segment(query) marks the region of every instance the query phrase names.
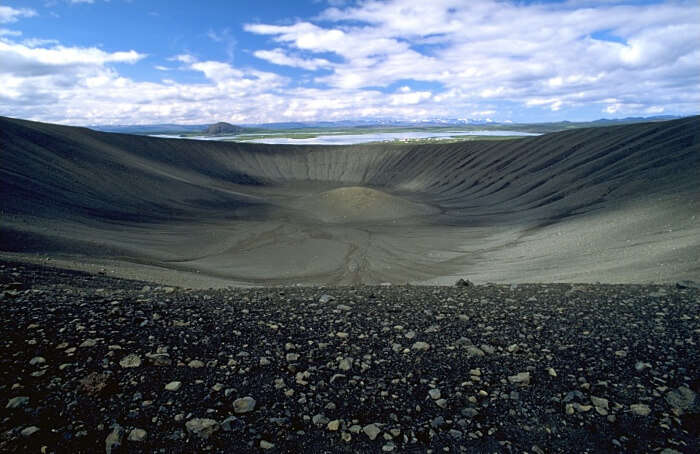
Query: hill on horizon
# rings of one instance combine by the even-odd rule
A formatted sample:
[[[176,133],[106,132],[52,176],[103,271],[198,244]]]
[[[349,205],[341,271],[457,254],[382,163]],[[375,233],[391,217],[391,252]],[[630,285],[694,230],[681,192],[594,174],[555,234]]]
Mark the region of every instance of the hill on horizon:
[[[204,131],[206,135],[219,135],[228,134],[235,135],[244,132],[246,128],[228,123],[224,122],[218,122],[207,127],[205,131]]]

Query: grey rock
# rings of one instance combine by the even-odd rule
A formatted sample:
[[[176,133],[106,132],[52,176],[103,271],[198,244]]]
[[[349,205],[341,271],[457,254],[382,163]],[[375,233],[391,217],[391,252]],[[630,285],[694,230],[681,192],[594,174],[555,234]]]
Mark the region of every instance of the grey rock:
[[[375,424],[371,424],[364,426],[362,430],[368,436],[370,440],[375,440],[381,431]]]
[[[422,351],[426,351],[430,349],[430,344],[420,341],[419,342],[415,342],[412,347],[412,350]]]
[[[128,437],[129,442],[130,441],[137,442],[141,442],[145,440],[147,436],[147,432],[145,430],[138,428],[134,428],[130,433]]]
[[[508,376],[508,381],[512,384],[518,384],[524,386],[529,385],[531,378],[530,373],[528,372],[522,372],[512,376]]]
[[[675,408],[686,410],[690,409],[695,406],[696,400],[696,393],[690,389],[686,387],[680,387],[667,393],[665,399],[668,404]]]
[[[236,399],[233,404],[233,409],[236,414],[243,414],[251,412],[255,409],[256,404],[256,400],[249,396],[247,396],[242,398]]]
[[[467,288],[469,287],[473,287],[474,285],[471,281],[460,278],[455,284],[456,287],[463,287]]]
[[[428,393],[430,398],[434,400],[436,400],[440,399],[441,395],[441,391],[439,389],[435,388],[431,389],[430,389]]]
[[[28,404],[29,402],[29,397],[25,396],[20,396],[9,399],[8,403],[5,408],[8,409],[13,409],[22,407]]]
[[[38,427],[34,426],[30,426],[23,429],[20,433],[21,435],[26,438],[30,437],[41,430]]]
[[[136,354],[130,354],[125,357],[121,359],[119,363],[122,368],[133,368],[138,367],[140,366],[142,361],[141,360],[140,356]]]
[[[696,289],[700,289],[700,283],[690,280],[683,280],[676,283],[676,287],[680,289],[687,289],[691,288]]]
[[[222,429],[226,432],[234,431],[243,429],[245,425],[244,422],[234,416],[230,416],[223,420],[220,425]]]
[[[445,421],[444,417],[440,416],[436,416],[431,422],[431,426],[435,429],[437,429],[445,425]]]
[[[467,407],[463,409],[462,408],[461,413],[462,415],[468,418],[472,418],[478,415],[478,410],[475,409],[470,407]]]
[[[609,408],[609,403],[607,399],[602,398],[594,396],[590,397],[592,403],[594,407],[603,409],[608,410]]]
[[[347,371],[351,370],[352,366],[352,359],[348,358],[344,358],[339,362],[339,366],[338,366],[340,370]]]
[[[86,340],[82,342],[79,346],[79,347],[86,348],[93,347],[97,345],[97,340],[95,339],[86,339]]]
[[[651,410],[648,405],[644,404],[633,404],[629,406],[632,413],[638,416],[648,416],[651,412]]]
[[[199,360],[192,360],[188,363],[188,367],[193,368],[201,368],[205,366],[204,362],[203,362]]]
[[[317,414],[312,417],[312,421],[315,426],[320,427],[326,426],[329,422],[329,420],[325,415],[319,414]]]
[[[105,440],[105,448],[106,454],[111,454],[113,449],[115,450],[121,447],[123,435],[122,428],[117,423],[113,429],[108,435]]]
[[[46,359],[40,356],[38,356],[33,358],[32,358],[29,363],[30,365],[35,366],[40,365],[46,363]]]
[[[323,294],[319,299],[319,303],[325,304],[330,302],[334,300],[335,298],[332,296],[327,294]]]
[[[173,381],[165,385],[165,390],[170,391],[177,391],[181,388],[182,384],[180,381]]]
[[[188,432],[199,437],[204,439],[208,439],[212,434],[219,430],[220,427],[218,422],[212,419],[204,418],[195,418],[186,422],[185,426]]]
[[[473,345],[469,345],[465,347],[465,351],[468,357],[480,357],[485,355],[485,352],[479,348]]]

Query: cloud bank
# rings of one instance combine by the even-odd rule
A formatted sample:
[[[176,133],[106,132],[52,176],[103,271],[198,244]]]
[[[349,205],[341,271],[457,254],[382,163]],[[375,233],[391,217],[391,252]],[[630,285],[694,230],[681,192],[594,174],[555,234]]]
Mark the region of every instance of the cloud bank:
[[[700,102],[700,6],[696,1],[643,4],[588,1],[551,4],[453,0],[405,1],[369,1],[326,9],[320,16],[286,24],[249,23],[241,25],[244,31],[264,38],[265,47],[250,51],[267,68],[237,67],[231,61],[202,60],[188,53],[170,58],[177,67],[158,82],[141,81],[122,75],[123,65],[149,65],[165,71],[171,68],[148,62],[151,57],[135,49],[108,52],[95,47],[72,47],[49,41],[23,41],[9,29],[0,34],[0,114],[73,124],[142,123],[171,122],[194,123],[221,120],[243,123],[276,121],[386,117],[406,119],[443,118],[485,118],[522,120],[549,112],[564,118],[575,116],[613,116],[697,113]],[[0,23],[9,24],[32,19],[34,10],[0,7]],[[199,83],[182,82],[178,74],[199,73],[204,79]],[[226,41],[228,35],[211,31],[209,35],[213,41]],[[290,68],[304,72],[304,77],[291,77],[284,71]]]

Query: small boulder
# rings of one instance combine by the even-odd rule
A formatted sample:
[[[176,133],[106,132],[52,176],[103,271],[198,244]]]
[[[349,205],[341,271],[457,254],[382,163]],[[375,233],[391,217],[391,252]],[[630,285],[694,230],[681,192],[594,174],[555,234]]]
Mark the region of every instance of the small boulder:
[[[187,421],[185,425],[188,432],[199,437],[203,439],[207,439],[214,433],[219,430],[219,423],[213,419],[203,418],[194,418],[194,419]]]
[[[237,399],[233,402],[233,409],[236,414],[243,414],[251,412],[255,409],[256,403],[255,399],[249,396]]]

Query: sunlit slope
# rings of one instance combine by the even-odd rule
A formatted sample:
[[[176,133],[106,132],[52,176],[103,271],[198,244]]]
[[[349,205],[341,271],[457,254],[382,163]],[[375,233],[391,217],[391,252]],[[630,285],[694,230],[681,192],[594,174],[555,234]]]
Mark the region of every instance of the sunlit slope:
[[[574,130],[518,140],[424,145],[375,144],[337,147],[244,144],[168,139],[96,132],[86,129],[0,118],[0,206],[5,220],[0,250],[51,253],[133,263],[177,270],[186,281],[188,271],[211,277],[216,285],[228,281],[252,283],[444,282],[462,274],[485,280],[591,280],[614,281],[665,280],[698,274],[699,236],[694,220],[700,211],[700,116],[672,121]]]

